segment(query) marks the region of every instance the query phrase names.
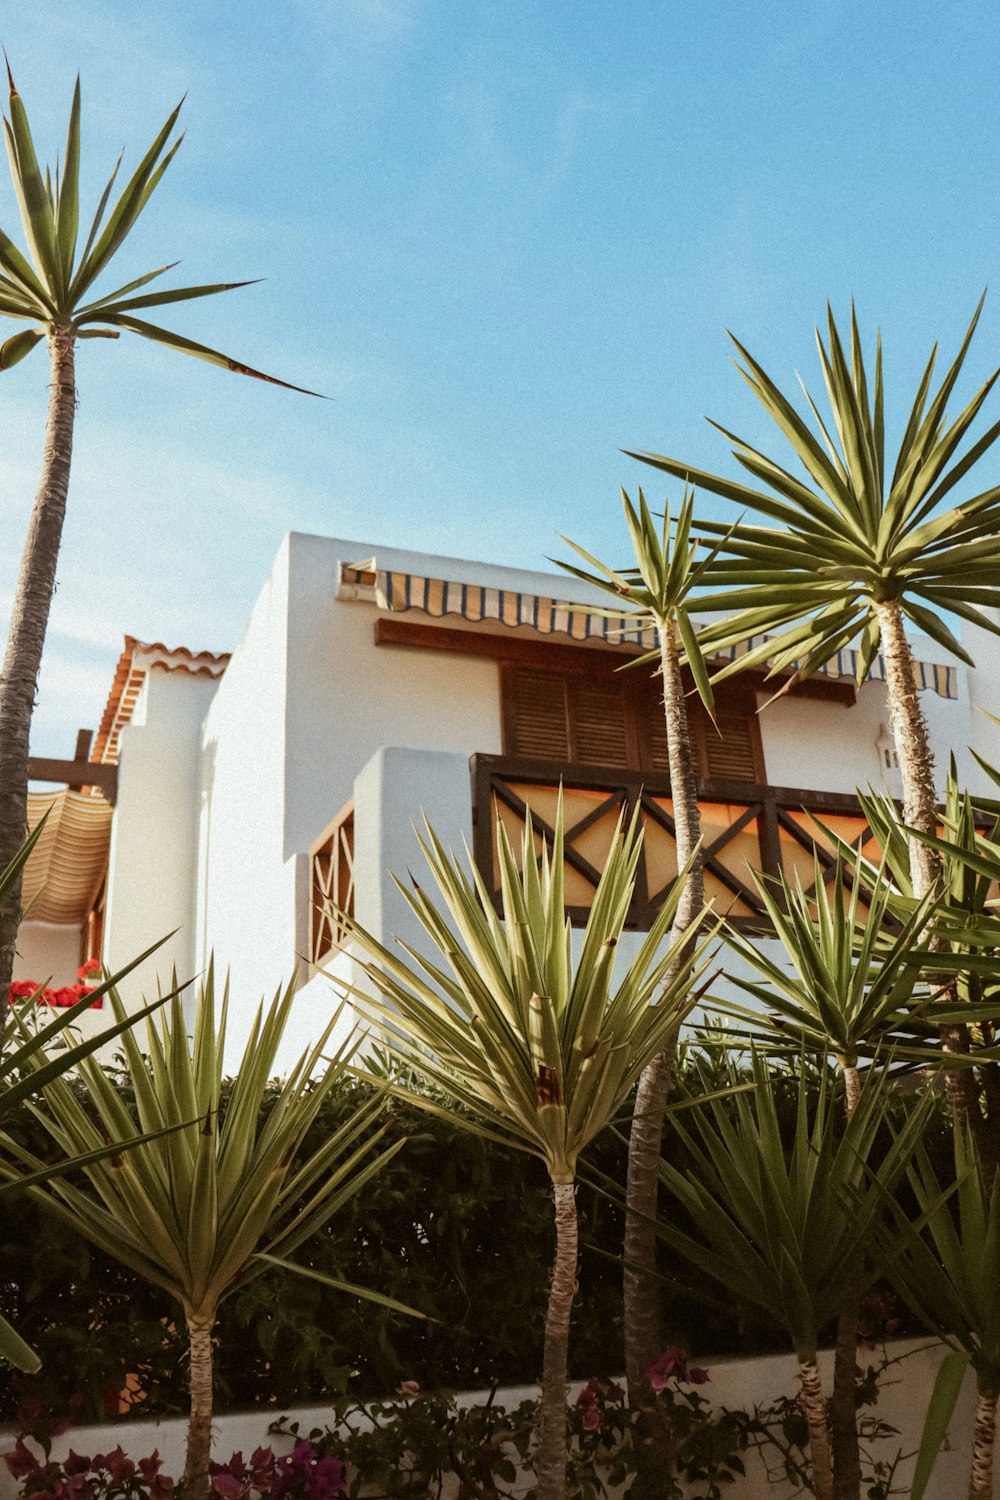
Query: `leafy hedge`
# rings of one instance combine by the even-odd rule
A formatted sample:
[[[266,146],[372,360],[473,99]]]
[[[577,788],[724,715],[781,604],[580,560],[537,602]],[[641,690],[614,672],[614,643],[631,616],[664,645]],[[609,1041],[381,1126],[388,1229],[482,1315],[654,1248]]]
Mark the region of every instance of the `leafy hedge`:
[[[543,1167],[531,1157],[490,1144],[397,1100],[388,1104],[389,1131],[407,1135],[407,1146],[339,1217],[298,1252],[299,1262],[376,1289],[432,1315],[434,1323],[403,1318],[290,1273],[270,1270],[224,1304],[219,1322],[216,1370],[217,1410],[323,1401],[342,1389],[347,1371],[356,1397],[384,1395],[409,1378],[428,1388],[457,1389],[527,1383],[538,1379],[551,1244],[551,1205]],[[30,1379],[0,1371],[0,1420],[12,1420],[19,1408],[101,1417],[128,1383],[146,1415],[185,1410],[187,1372],[169,1298],[81,1240],[25,1197],[11,1206],[0,1227],[0,1297],[6,1312],[44,1358],[40,1375]],[[606,1197],[584,1184],[580,1190],[582,1252],[571,1348],[571,1372],[577,1378],[614,1374],[622,1363],[620,1281],[621,1213]],[[737,1349],[747,1354],[782,1347],[773,1331],[745,1319],[731,1306],[702,1300],[684,1278],[686,1269],[662,1265],[677,1275],[667,1290],[668,1341],[691,1349],[698,1359]],[[626,1146],[618,1134],[606,1131],[589,1153],[589,1166],[616,1182],[624,1182]],[[325,1134],[358,1097],[353,1084],[332,1097],[314,1129]],[[28,1128],[32,1150],[47,1150],[41,1132]]]

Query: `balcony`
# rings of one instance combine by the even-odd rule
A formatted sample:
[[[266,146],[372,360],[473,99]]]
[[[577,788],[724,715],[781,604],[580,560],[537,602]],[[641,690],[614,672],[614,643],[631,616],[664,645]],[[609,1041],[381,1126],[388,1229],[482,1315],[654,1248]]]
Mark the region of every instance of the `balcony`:
[[[637,931],[648,930],[674,879],[678,868],[669,781],[654,774],[480,755],[472,757],[473,851],[477,865],[494,894],[499,888],[495,821],[501,820],[515,849],[519,848],[526,815],[530,810],[537,848],[552,835],[560,781],[564,800],[567,912],[574,925],[585,922],[615,827],[622,812],[630,820],[637,808],[645,839],[628,926]],[[750,871],[799,880],[807,892],[815,888],[817,859],[822,880],[834,867],[833,844],[814,824],[814,818],[876,861],[880,853],[856,798],[846,795],[717,779],[699,781],[699,806],[703,830],[706,898],[736,925],[759,929],[764,913]]]
[[[354,797],[319,835],[308,852],[308,884],[303,883],[303,950],[308,952],[313,973],[350,954],[350,939],[331,907],[343,908],[390,948],[399,940],[421,948],[424,939],[401,891],[388,876],[421,870],[414,834],[425,813],[447,846],[459,853],[466,841],[492,893],[500,887],[494,835],[498,816],[518,850],[526,812],[531,811],[537,846],[551,836],[561,778],[565,809],[567,915],[578,926],[586,920],[615,825],[622,811],[629,818],[637,808],[645,835],[625,949],[630,951],[651,924],[678,870],[669,782],[655,774],[499,756],[386,747],[378,752],[357,777]],[[807,891],[814,887],[818,859],[821,879],[828,879],[835,863],[831,843],[813,823],[814,818],[877,861],[879,850],[854,796],[715,778],[699,782],[704,841],[706,893],[716,912],[741,927],[759,930],[765,923],[751,870],[798,879]]]

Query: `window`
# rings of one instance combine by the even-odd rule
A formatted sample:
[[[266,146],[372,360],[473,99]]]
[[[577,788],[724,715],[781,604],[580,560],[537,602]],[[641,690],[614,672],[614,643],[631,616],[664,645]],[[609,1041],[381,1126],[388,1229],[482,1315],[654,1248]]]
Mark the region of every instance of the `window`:
[[[626,769],[654,770],[664,777],[668,774],[667,741],[658,679],[637,669],[616,673],[607,661],[596,658],[591,672],[558,672],[506,664],[501,667],[504,754],[528,759]],[[697,773],[701,778],[759,783],[766,781],[754,696],[739,687],[717,693],[715,725],[696,696],[687,699]]]

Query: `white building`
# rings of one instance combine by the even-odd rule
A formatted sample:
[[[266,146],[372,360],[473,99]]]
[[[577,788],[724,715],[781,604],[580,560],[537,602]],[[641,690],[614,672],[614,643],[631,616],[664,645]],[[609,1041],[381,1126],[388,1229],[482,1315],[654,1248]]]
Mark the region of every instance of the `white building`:
[[[623,803],[641,799],[647,832],[643,885],[634,913],[637,929],[674,872],[662,715],[649,669],[616,670],[641,648],[565,600],[587,603],[587,590],[568,578],[295,533],[287,536],[239,643],[229,657],[127,640],[96,739],[72,764],[35,763],[37,774],[60,775],[81,789],[33,794],[33,816],[53,807],[29,885],[42,893],[21,932],[17,974],[63,984],[100,943],[105,965],[118,969],[169,932],[175,934],[123,986],[131,996],[204,971],[211,953],[231,976],[234,1042],[241,1039],[257,1001],[297,973],[302,984],[294,1049],[330,1010],[334,992],[318,968],[344,968],[322,898],[332,895],[379,938],[416,937],[415,926],[389,874],[421,866],[412,826],[426,814],[447,844],[468,842],[491,879],[493,809],[516,831],[525,805],[550,815],[560,776],[565,784],[574,906],[585,907],[609,832]],[[754,911],[746,867],[813,870],[811,808],[853,835],[863,831],[851,794],[867,783],[897,791],[883,683],[852,684],[853,654],[844,652],[839,668],[796,688],[757,714],[774,691],[751,673],[723,685],[718,698],[719,733],[695,710],[710,891],[718,909],[747,917]],[[946,665],[939,646],[914,639],[940,778],[952,749],[970,786],[987,789],[968,747],[1000,760],[993,725],[975,710],[1000,706],[1000,642],[970,628],[965,639],[978,668]]]

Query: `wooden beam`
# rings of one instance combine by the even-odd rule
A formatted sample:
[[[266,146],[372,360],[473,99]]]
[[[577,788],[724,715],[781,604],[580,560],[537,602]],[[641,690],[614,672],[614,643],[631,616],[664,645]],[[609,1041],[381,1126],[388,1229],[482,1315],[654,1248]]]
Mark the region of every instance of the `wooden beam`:
[[[592,675],[598,672],[611,672],[646,652],[632,645],[610,645],[597,641],[582,645],[482,632],[453,627],[439,627],[379,615],[375,622],[374,639],[376,646],[395,646],[473,656],[535,669]],[[789,696],[823,699],[849,706],[856,702],[857,691],[853,680],[815,675],[789,690]],[[729,680],[732,685],[771,695],[778,691],[790,674],[779,674],[766,680],[762,670],[746,671]]]
[[[86,786],[97,786],[107,801],[113,806],[116,800],[118,767],[82,759],[72,761],[47,758],[28,758],[28,780],[59,782],[76,789]]]

